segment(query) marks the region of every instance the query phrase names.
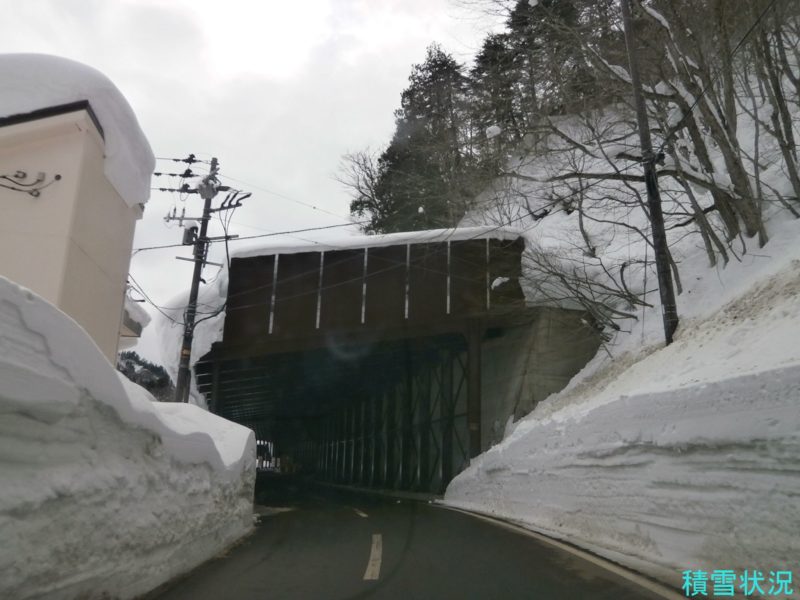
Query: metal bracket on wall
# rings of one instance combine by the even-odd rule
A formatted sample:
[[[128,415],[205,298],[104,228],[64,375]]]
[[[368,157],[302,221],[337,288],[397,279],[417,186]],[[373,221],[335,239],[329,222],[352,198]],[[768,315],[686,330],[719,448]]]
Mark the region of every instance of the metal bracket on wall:
[[[47,175],[43,172],[37,173],[35,178],[28,175],[27,171],[18,170],[10,175],[0,175],[0,187],[20,192],[26,193],[34,197],[39,197],[42,190],[48,187],[57,181],[61,180],[61,174],[56,174],[48,182]]]

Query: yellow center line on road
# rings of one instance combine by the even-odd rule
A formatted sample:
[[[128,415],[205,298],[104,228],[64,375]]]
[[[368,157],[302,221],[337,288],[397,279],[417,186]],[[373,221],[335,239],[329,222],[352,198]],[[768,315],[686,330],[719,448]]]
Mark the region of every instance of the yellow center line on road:
[[[378,580],[379,576],[382,558],[382,534],[372,534],[372,545],[370,555],[364,575],[363,580]]]

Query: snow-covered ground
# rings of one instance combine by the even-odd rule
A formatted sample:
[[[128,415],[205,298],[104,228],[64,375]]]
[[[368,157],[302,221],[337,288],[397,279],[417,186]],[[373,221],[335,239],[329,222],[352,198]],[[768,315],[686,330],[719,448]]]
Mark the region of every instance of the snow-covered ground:
[[[90,338],[71,318],[29,291],[0,276],[0,541],[0,598],[128,598],[136,596],[201,563],[247,534],[252,526],[252,504],[255,470],[255,441],[252,431],[189,405],[155,403],[149,394],[117,373]]]
[[[561,392],[539,405],[529,416],[509,428],[506,439],[478,458],[448,486],[445,503],[497,515],[574,543],[678,586],[684,569],[793,570],[800,552],[800,337],[800,222],[777,213],[768,224],[772,239],[765,247],[748,253],[723,268],[709,269],[703,252],[677,248],[685,291],[677,300],[682,321],[673,345],[663,347],[659,306],[644,311]]]

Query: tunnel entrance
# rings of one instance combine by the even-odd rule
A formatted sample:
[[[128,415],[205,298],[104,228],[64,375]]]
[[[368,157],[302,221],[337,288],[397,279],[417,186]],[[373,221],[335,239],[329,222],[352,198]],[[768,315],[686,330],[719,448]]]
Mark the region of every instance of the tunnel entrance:
[[[307,473],[330,482],[389,489],[441,493],[449,481],[493,441],[493,431],[509,409],[509,402],[481,384],[487,367],[499,381],[519,376],[519,363],[529,350],[524,345],[506,352],[483,353],[520,330],[540,351],[566,320],[570,330],[581,331],[579,348],[569,341],[559,357],[569,362],[570,377],[597,349],[590,330],[581,324],[579,312],[547,309],[526,307],[519,281],[524,240],[513,230],[476,228],[353,238],[347,246],[319,248],[271,248],[232,259],[223,337],[195,366],[196,383],[214,413],[254,429],[268,468],[287,473]]]

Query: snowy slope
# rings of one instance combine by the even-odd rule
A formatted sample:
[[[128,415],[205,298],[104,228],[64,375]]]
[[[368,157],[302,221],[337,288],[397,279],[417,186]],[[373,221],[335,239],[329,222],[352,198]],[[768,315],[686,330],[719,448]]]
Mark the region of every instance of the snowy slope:
[[[769,223],[772,241],[765,247],[715,271],[708,269],[703,253],[685,250],[681,266],[685,289],[678,301],[682,321],[673,345],[663,348],[659,305],[649,309],[586,367],[563,392],[550,398],[514,427],[505,440],[478,458],[449,485],[445,498],[446,503],[505,517],[546,533],[567,540],[679,586],[683,569],[794,569],[800,550],[800,344],[800,221],[778,217]]]
[[[67,316],[27,290],[0,277],[0,523],[0,598],[133,598],[208,559],[249,532],[252,524],[255,442],[251,431],[192,406],[155,403],[148,393],[118,374],[83,330]]]

